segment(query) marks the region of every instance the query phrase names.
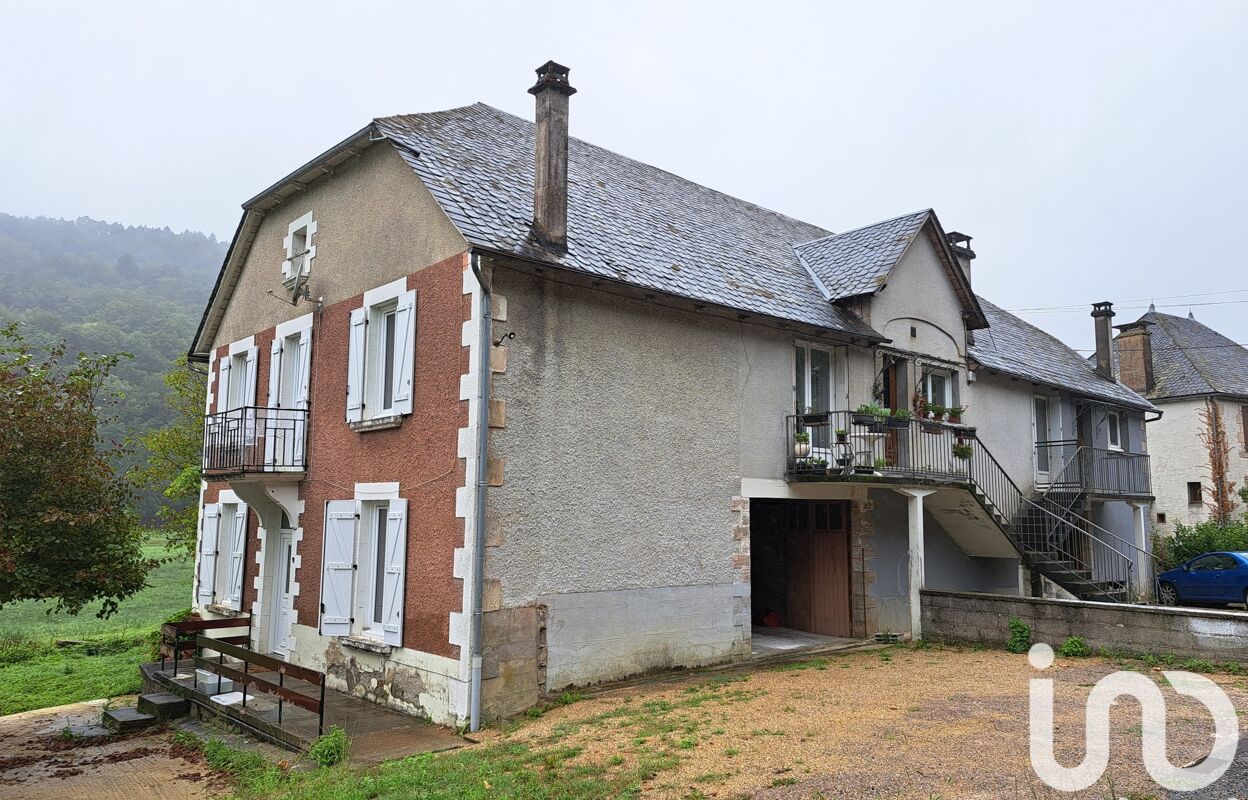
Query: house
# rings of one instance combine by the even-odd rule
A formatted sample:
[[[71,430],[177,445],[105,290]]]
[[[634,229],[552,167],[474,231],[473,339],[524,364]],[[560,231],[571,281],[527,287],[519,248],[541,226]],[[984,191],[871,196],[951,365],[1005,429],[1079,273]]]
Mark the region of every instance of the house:
[[[439,112],[379,118],[249,200],[190,352],[209,372],[196,606],[206,617],[248,615],[251,648],[324,673],[333,688],[442,723],[470,723],[526,708],[547,693],[649,671],[743,659],[803,642],[920,634],[922,586],[1016,593],[1059,588],[1080,596],[1123,601],[1146,587],[1148,475],[1143,418],[1154,406],[1058,342],[973,293],[970,237],[947,232],[930,209],[838,234],[756,206],[568,136],[569,70],[551,62],[538,69],[535,124],[481,104]],[[1101,342],[1110,345],[1109,305],[1093,311]],[[938,419],[937,406],[966,407],[958,420]],[[872,404],[898,412],[853,413]]]
[[[1191,526],[1210,518],[1209,504],[1220,493],[1239,503],[1231,485],[1248,486],[1248,350],[1188,315],[1183,317],[1160,313],[1153,306],[1135,322],[1120,325],[1114,341],[1115,368],[1121,381],[1158,407],[1165,414],[1149,421],[1149,437],[1158,456],[1151,461],[1152,481],[1155,491],[1155,524],[1159,532],[1171,533],[1176,522]],[[1225,467],[1214,470],[1206,437],[1211,432],[1218,441],[1225,442]]]

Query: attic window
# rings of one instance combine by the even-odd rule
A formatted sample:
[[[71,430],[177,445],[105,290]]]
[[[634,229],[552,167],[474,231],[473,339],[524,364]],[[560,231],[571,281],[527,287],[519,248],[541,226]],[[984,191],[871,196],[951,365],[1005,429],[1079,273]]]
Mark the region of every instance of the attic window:
[[[310,273],[316,249],[314,242],[317,226],[311,211],[289,224],[287,235],[283,242],[285,250],[285,258],[282,265],[283,280],[289,284],[299,277],[305,277]]]

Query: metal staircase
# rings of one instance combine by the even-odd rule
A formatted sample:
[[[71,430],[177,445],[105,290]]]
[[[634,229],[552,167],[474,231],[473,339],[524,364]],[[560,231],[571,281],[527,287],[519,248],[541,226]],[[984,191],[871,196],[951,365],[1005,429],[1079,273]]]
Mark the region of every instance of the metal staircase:
[[[1113,602],[1133,602],[1146,592],[1139,580],[1136,564],[1152,558],[1150,554],[1080,515],[1076,509],[1082,509],[1085,497],[1082,491],[1062,480],[1053,480],[1048,491],[1033,498],[1024,494],[982,443],[975,440],[970,465],[970,491],[975,498],[1019,552],[1028,568],[1044,576],[1080,599]]]

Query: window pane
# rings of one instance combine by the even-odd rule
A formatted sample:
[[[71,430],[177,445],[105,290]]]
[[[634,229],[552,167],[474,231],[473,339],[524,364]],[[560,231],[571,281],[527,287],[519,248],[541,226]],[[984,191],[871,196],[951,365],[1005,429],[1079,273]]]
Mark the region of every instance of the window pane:
[[[1048,448],[1040,445],[1048,441],[1048,425],[1049,405],[1046,398],[1034,397],[1034,403],[1036,452],[1036,466],[1038,472],[1045,473],[1050,470],[1050,456]]]
[[[373,592],[373,623],[382,624],[382,607],[384,595],[384,577],[386,553],[386,537],[387,507],[383,505],[378,508],[376,514],[375,569]]]
[[[1110,413],[1107,418],[1108,436],[1108,440],[1111,445],[1116,446],[1120,446],[1120,420],[1118,415]]]
[[[802,413],[806,411],[807,399],[806,360],[806,348],[799,346],[796,349],[795,359],[796,368],[796,396],[795,400],[797,413]]]
[[[385,328],[383,350],[383,360],[382,392],[381,405],[383,409],[390,409],[393,404],[393,384],[395,356],[395,335],[396,315],[392,311],[385,316]]]
[[[293,554],[292,553],[292,545],[288,544],[286,548],[285,559],[285,594],[289,595],[291,592],[291,579]]]
[[[826,351],[812,348],[810,352],[810,405],[813,412],[826,412],[830,409],[829,401],[831,394],[831,360],[830,353]]]

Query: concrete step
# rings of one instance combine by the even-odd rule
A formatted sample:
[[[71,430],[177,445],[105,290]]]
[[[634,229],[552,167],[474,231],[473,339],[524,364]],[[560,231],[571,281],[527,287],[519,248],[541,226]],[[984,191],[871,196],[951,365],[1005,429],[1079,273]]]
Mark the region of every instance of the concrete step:
[[[231,679],[220,676],[208,670],[196,669],[195,674],[196,690],[210,694],[226,693],[234,691],[234,685]]]
[[[170,719],[180,717],[190,713],[190,701],[177,695],[162,692],[140,695],[137,704],[138,711],[163,719]]]
[[[128,732],[143,729],[155,724],[159,721],[157,717],[151,714],[144,713],[132,707],[107,710],[103,715],[103,722],[106,727],[117,732]]]

